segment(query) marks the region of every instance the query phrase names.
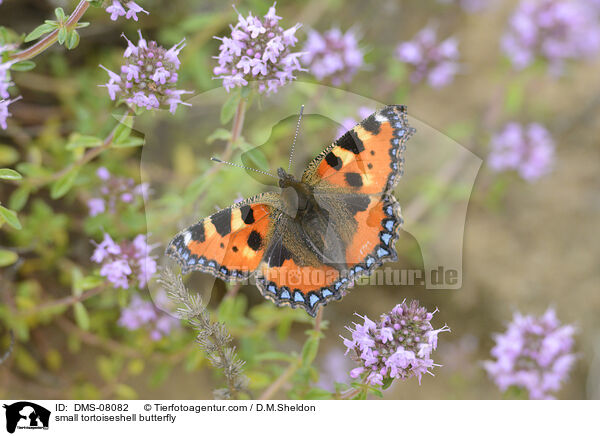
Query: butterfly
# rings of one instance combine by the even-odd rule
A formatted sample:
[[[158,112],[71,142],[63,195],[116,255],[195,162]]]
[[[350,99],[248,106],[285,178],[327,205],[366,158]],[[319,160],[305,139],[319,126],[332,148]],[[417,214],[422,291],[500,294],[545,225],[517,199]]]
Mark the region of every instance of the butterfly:
[[[303,307],[312,317],[316,315],[318,307],[342,298],[344,291],[361,276],[370,274],[384,262],[397,260],[395,245],[402,223],[399,205],[392,192],[403,172],[405,144],[416,130],[408,125],[405,105],[392,105],[375,112],[348,131],[309,163],[299,181],[280,167],[277,173],[280,193],[267,192],[252,197],[221,210],[178,233],[168,245],[165,253],[178,261],[184,274],[193,270],[209,273],[226,281],[246,280],[253,276],[262,295],[279,306]]]

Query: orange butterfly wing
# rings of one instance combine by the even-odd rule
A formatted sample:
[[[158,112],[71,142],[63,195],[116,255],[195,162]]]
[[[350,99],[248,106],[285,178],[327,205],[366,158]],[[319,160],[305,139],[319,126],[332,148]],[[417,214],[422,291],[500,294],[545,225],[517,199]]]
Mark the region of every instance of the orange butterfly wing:
[[[168,246],[166,252],[170,256],[174,258],[181,264],[183,274],[193,269],[210,273],[225,280],[239,280],[247,278],[258,266],[264,254],[269,242],[273,227],[273,216],[276,210],[277,197],[272,194],[267,193],[249,199],[222,210],[185,229],[175,236]]]

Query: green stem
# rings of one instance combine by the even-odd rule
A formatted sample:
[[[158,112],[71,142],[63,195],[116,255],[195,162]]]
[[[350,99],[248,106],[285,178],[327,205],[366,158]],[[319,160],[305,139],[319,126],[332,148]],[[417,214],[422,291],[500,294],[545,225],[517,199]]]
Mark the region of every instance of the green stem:
[[[35,44],[28,48],[9,56],[8,60],[17,62],[30,59],[38,55],[54,44],[58,39],[59,29],[56,29]],[[69,30],[73,29],[89,7],[90,3],[85,0],[81,0],[65,24],[65,27]]]
[[[246,105],[246,101],[244,98],[240,98],[233,121],[232,127],[232,131],[230,139],[228,142],[224,155],[224,159],[228,160],[233,152],[233,148],[235,144],[239,139],[241,135],[244,123],[245,117]]]

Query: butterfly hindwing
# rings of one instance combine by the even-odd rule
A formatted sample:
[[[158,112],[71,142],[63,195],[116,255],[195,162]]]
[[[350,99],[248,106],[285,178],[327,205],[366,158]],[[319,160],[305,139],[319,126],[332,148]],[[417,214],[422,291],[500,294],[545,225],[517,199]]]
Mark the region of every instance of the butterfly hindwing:
[[[328,216],[330,220],[325,229],[318,229],[318,234],[323,237],[318,240],[307,240],[306,230],[289,218],[284,216],[279,221],[263,260],[258,267],[257,284],[263,295],[277,304],[304,308],[310,315],[314,316],[318,307],[332,300],[339,300],[342,296],[342,292],[360,276],[368,274],[388,260],[396,260],[395,241],[397,240],[402,222],[398,203],[391,194],[386,194],[381,197],[353,194],[320,196],[317,200],[329,209]],[[327,234],[333,235],[332,239],[340,242],[328,247]],[[323,239],[326,244],[319,244]]]
[[[185,229],[175,236],[168,246],[166,253],[177,260],[181,265],[183,274],[193,269],[210,273],[225,280],[238,280],[247,278],[258,266],[268,245],[273,226],[273,216],[276,210],[275,206],[277,199],[273,194],[262,194],[229,207],[214,214]]]
[[[314,186],[316,191],[334,190],[367,194],[375,194],[391,191],[403,173],[405,143],[415,131],[408,124],[405,106],[396,105],[386,107],[374,113],[347,132],[311,162],[302,177],[302,181]]]

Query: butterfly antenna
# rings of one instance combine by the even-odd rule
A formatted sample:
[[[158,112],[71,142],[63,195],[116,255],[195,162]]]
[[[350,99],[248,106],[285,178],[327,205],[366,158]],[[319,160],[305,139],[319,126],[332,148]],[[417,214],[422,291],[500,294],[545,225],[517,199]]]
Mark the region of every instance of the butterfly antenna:
[[[293,159],[294,149],[295,145],[299,132],[300,123],[302,118],[304,107],[304,105],[301,105],[299,116],[295,133],[291,149],[290,158],[289,157],[288,173],[291,169],[291,167]]]
[[[211,157],[211,160],[215,162],[229,165],[243,169],[248,170],[254,171],[274,178],[278,179],[278,177],[274,175],[264,171],[249,167],[230,162],[221,160],[221,159],[215,157]]]

